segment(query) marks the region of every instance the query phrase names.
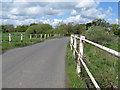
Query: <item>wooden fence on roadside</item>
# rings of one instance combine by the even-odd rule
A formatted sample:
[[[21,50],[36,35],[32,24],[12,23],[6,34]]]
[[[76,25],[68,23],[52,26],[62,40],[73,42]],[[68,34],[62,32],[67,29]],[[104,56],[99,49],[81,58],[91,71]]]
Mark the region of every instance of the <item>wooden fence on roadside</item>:
[[[93,42],[89,40],[85,39],[85,36],[80,36],[80,37],[77,35],[71,35],[70,40],[70,45],[71,49],[73,52],[74,57],[78,56],[77,57],[76,67],[76,71],[78,74],[79,75],[81,71],[81,66],[82,64],[87,73],[90,79],[97,90],[101,90],[100,86],[99,85],[97,81],[96,83],[96,81],[92,74],[88,68],[86,64],[83,59],[83,56],[84,52],[83,54],[84,46],[84,42],[86,42],[103,50],[119,58],[120,58],[120,53],[116,51],[101,45]],[[79,40],[79,46],[77,51],[77,49],[77,40]]]
[[[8,33],[10,34],[4,34],[0,35],[2,36],[2,42],[12,42],[19,41],[28,40],[26,41],[31,40],[32,41],[34,39],[45,39],[59,36],[63,36],[65,35],[57,34],[12,34]]]

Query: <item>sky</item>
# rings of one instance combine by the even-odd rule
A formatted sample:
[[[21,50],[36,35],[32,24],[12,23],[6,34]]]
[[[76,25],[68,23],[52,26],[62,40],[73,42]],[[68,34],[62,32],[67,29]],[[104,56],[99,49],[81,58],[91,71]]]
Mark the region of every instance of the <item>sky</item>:
[[[51,0],[46,0],[48,1],[43,0],[44,2],[37,1],[35,0],[34,2],[29,0],[5,0],[1,2],[0,3],[0,23],[1,21],[3,25],[8,24],[14,24],[15,26],[20,25],[28,25],[32,23],[46,23],[51,25],[54,27],[60,23],[64,23],[66,24],[70,22],[73,22],[77,24],[81,24],[90,22],[95,19],[104,19],[108,22],[112,24],[118,24],[118,1],[115,0],[109,1],[104,2],[100,0],[76,0],[76,2],[73,0],[69,1],[67,0],[65,3],[65,0],[60,0],[56,2],[55,0],[51,2]]]

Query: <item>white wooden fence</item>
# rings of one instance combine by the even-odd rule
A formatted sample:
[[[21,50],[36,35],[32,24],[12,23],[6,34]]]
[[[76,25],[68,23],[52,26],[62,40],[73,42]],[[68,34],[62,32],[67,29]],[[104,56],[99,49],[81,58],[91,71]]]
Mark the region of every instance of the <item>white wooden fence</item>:
[[[85,36],[81,36],[79,37],[76,35],[71,35],[70,40],[71,51],[72,50],[73,50],[73,54],[75,57],[76,53],[78,57],[77,60],[76,71],[78,74],[79,75],[81,71],[81,64],[82,64],[87,73],[93,84],[97,90],[101,90],[98,84],[93,76],[87,66],[83,60],[83,56],[84,42],[86,42],[95,46],[111,54],[115,55],[115,56],[120,58],[120,53],[116,51],[101,45],[93,42],[89,40],[85,39]],[[79,50],[77,50],[77,40],[79,40]]]
[[[19,38],[19,41],[23,41],[27,36],[29,40],[32,40],[33,38],[47,39],[47,38],[56,37],[56,36],[64,36],[64,35],[60,35],[60,34],[10,34],[10,33],[9,34],[2,34],[3,37],[5,36],[6,38],[9,38],[6,40],[6,43],[8,40],[10,42],[14,41],[15,39],[13,37],[17,36],[17,38]],[[5,40],[2,40],[5,41]],[[34,37],[33,36],[34,36]],[[4,38],[3,39],[4,39]]]

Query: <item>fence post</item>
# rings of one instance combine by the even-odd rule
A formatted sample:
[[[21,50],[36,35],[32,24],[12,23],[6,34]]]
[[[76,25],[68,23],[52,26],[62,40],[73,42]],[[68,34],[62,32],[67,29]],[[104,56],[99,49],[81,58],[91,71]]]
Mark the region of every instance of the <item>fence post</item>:
[[[11,42],[11,34],[9,32],[9,42]]]
[[[72,36],[74,35],[71,35],[70,39],[71,43],[70,41],[71,50],[72,50],[73,44],[73,37]]]
[[[46,34],[44,34],[44,39],[46,39]]]
[[[32,35],[30,33],[30,41],[32,39]]]
[[[40,37],[41,37],[42,40],[42,33]]]
[[[47,37],[49,38],[49,33]]]
[[[79,74],[80,74],[81,70],[81,64],[79,59],[81,59],[79,58],[83,59],[83,47],[84,49],[83,41],[85,38],[85,36],[80,36],[79,51],[79,54],[77,59],[77,63],[76,72]],[[78,75],[78,76],[79,76],[79,75]]]
[[[36,37],[37,39],[37,35],[36,33]]]
[[[23,34],[21,34],[21,42],[23,39]]]
[[[85,38],[85,36],[80,36],[80,41],[79,48],[79,52],[81,57],[79,58],[83,58],[83,47],[84,49],[83,41]]]
[[[74,34],[74,47],[73,54],[75,58],[75,53],[77,46],[76,36]]]

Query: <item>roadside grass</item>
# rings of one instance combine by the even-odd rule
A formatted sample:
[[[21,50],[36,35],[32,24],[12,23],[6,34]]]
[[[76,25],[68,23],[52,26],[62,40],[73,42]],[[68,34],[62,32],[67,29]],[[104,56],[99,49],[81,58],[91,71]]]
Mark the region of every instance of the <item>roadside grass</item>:
[[[75,62],[71,49],[70,51],[70,46],[68,43],[66,54],[66,61],[67,75],[67,80],[68,86],[66,87],[71,88],[82,88],[80,89],[85,88],[86,88],[86,84],[85,83],[82,79],[83,78],[79,78],[76,72],[75,67]]]
[[[20,42],[20,37],[19,36],[13,39],[16,41],[8,42],[9,41],[5,42],[1,42],[0,45],[0,51],[1,49],[3,54],[5,51],[13,48],[26,46],[31,45],[37,43],[42,42],[46,40],[57,38],[62,38],[65,36],[56,36],[45,39],[44,38],[40,39],[41,38],[35,38],[35,37],[30,40],[28,37],[24,37],[22,42],[21,40]],[[4,41],[4,40],[3,39],[3,41]]]
[[[100,87],[104,89],[106,88],[113,89],[118,88],[118,58],[98,48],[87,43],[83,44],[85,45],[84,52],[86,59],[85,57],[85,61],[88,67],[96,80],[100,86]],[[118,45],[117,42],[112,42],[108,44],[105,45],[108,47],[112,47],[110,48],[117,50],[118,52],[118,47],[115,47]],[[84,74],[83,76],[85,77],[88,76]]]
[[[93,76],[102,90],[111,89],[118,89],[119,85],[118,86],[119,78],[119,74],[118,76],[119,70],[119,58],[104,51],[94,46],[87,43],[84,43],[84,59],[83,59]],[[84,66],[81,66],[82,70],[80,76],[80,78],[78,77],[76,72],[75,69],[75,57],[74,59],[71,49],[70,51],[70,47],[69,45],[67,46],[66,59],[68,80],[68,87],[71,88],[86,88],[91,89],[95,88],[92,83],[85,70],[83,67]],[[119,44],[117,39],[116,41],[112,41],[108,43],[107,43],[103,45],[109,48],[113,49],[117,51],[119,51],[118,46]]]

